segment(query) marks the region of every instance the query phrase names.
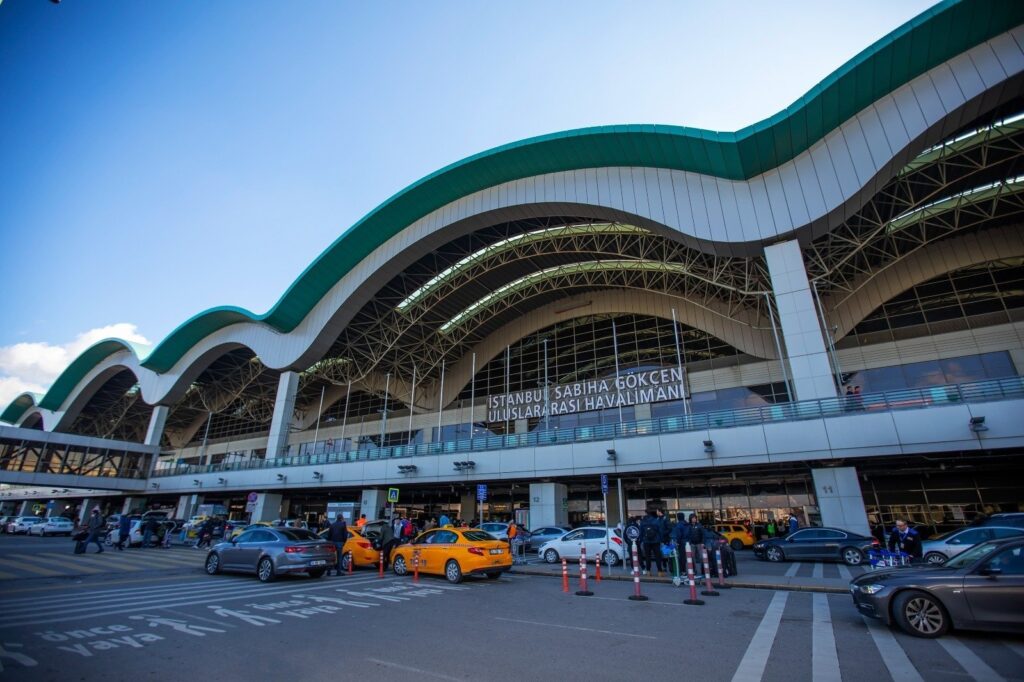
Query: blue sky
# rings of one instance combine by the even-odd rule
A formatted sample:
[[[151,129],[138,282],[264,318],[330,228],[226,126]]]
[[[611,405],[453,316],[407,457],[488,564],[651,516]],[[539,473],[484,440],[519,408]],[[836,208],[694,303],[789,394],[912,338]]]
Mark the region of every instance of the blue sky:
[[[45,388],[78,351],[109,333],[156,343],[185,319],[210,306],[232,304],[264,313],[311,260],[365,213],[407,184],[457,159],[516,139],[575,127],[620,123],[668,123],[731,131],[777,112],[870,43],[930,6],[931,2],[866,2],[708,3],[686,2],[349,3],[320,1],[171,2],[0,0],[0,262],[7,291],[0,306],[0,407],[22,390]]]

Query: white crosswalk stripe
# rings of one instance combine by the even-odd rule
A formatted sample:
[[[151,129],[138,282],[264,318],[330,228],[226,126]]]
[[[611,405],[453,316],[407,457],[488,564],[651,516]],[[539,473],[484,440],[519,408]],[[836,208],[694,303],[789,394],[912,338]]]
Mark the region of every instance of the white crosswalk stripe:
[[[812,572],[812,577],[816,579],[820,579],[824,578],[824,566],[822,562],[818,562],[814,564]]]
[[[905,682],[923,682],[923,678],[912,663],[889,629],[878,621],[867,617],[862,617],[885,665],[894,681]]]
[[[765,614],[753,636],[743,657],[733,677],[733,682],[760,682],[772,648],[786,604],[789,592],[776,592],[766,610]]]
[[[837,567],[841,578],[848,580],[852,580],[852,575],[850,571],[846,565],[842,564],[838,564]]]
[[[954,637],[946,636],[936,640],[941,647],[977,682],[1004,682],[1004,678],[1000,675],[987,664],[962,641]]]
[[[815,682],[839,682],[841,678],[839,662],[831,616],[828,601],[828,595],[824,593],[813,593],[812,598],[812,677]]]
[[[802,565],[800,562],[795,562],[789,567],[785,573],[785,577],[795,577],[797,573]]]

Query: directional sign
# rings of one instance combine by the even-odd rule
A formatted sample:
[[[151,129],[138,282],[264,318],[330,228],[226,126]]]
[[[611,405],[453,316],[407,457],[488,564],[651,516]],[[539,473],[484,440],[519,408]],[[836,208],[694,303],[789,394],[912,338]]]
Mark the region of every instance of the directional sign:
[[[487,497],[487,484],[477,484],[477,499],[480,503],[486,501]]]
[[[607,474],[601,474],[601,486],[602,494],[607,494],[609,489],[608,478]]]
[[[625,534],[627,539],[633,542],[637,541],[640,537],[640,530],[639,526],[635,525],[630,525],[625,528]]]
[[[399,488],[388,488],[387,501],[390,503],[397,503],[399,500]]]
[[[254,492],[250,492],[247,497],[247,502],[252,503],[254,503],[258,501],[258,493]]]

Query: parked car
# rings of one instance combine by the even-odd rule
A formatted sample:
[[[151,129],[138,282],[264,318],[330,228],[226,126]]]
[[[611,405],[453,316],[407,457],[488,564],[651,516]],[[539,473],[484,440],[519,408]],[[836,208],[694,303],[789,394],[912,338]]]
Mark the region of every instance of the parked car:
[[[6,534],[8,531],[8,525],[19,517],[11,515],[12,516],[6,516],[0,517],[0,533]]]
[[[76,525],[69,519],[62,517],[51,517],[43,520],[43,522],[34,524],[29,527],[29,534],[42,536],[61,535],[71,536]]]
[[[749,547],[753,545],[755,541],[752,533],[744,526],[740,524],[715,524],[712,529],[725,536],[729,542],[731,548],[735,551],[739,551],[745,547]]]
[[[781,538],[763,539],[753,545],[753,552],[757,558],[775,562],[787,560],[840,560],[849,565],[860,565],[866,560],[867,552],[880,544],[875,538],[856,534],[842,529],[841,528],[804,528]]]
[[[557,563],[563,557],[567,559],[579,559],[582,550],[585,546],[588,559],[600,557],[604,564],[613,566],[624,560],[624,545],[619,529],[606,529],[602,527],[581,527],[568,532],[556,539],[550,540],[538,548],[538,555],[548,563]]]
[[[321,539],[306,529],[292,528],[262,527],[247,531],[235,539],[215,545],[206,556],[205,569],[208,574],[213,575],[226,571],[254,573],[261,582],[268,582],[280,575],[290,573],[305,573],[314,578],[321,578],[336,562],[336,552],[333,544]]]
[[[903,568],[869,572],[850,581],[850,588],[854,604],[860,612],[890,625],[895,624],[910,635],[929,638],[939,637],[954,628],[1024,633],[1024,537],[985,542],[968,549],[939,567]]]
[[[22,516],[17,518],[8,524],[8,533],[15,534],[28,534],[31,526],[37,524],[41,523],[46,520],[42,517],[32,516]]]
[[[996,526],[978,526],[959,529],[936,536],[922,542],[923,561],[931,565],[942,565],[949,559],[976,545],[989,540],[1024,536],[1024,528],[1019,528]]]
[[[126,543],[129,547],[134,546],[141,546],[144,535],[144,521],[148,521],[148,517],[132,515],[130,529],[128,539]],[[166,532],[174,532],[175,524],[173,520],[169,520],[158,516],[158,528],[152,537],[151,542],[158,544],[162,543]],[[119,540],[119,530],[109,530],[104,541],[107,546],[114,546]]]
[[[489,533],[499,540],[508,541],[508,533],[509,523],[495,522],[488,522],[480,524],[479,529]],[[532,534],[523,527],[517,525],[517,534],[525,543],[526,551],[530,551]]]
[[[506,542],[495,539],[490,533],[478,529],[445,527],[426,531],[417,536],[413,542],[398,546],[393,552],[391,558],[393,572],[401,577],[414,570],[414,556],[418,556],[420,573],[444,575],[452,583],[460,583],[465,575],[482,574],[493,581],[511,568],[512,557]]]
[[[557,539],[573,529],[567,525],[565,526],[550,526],[537,528],[530,531],[530,538],[531,538],[529,550],[539,549],[540,546],[551,540]]]
[[[1024,512],[1012,512],[1010,513],[998,513],[977,519],[970,525],[975,526],[998,526],[1005,527],[1024,528]]]

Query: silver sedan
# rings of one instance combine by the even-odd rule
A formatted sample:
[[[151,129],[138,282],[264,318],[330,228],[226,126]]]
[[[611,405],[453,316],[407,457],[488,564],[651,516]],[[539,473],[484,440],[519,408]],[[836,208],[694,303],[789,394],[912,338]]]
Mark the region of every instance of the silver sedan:
[[[308,530],[296,528],[278,528],[261,527],[246,531],[236,538],[216,544],[206,556],[205,571],[212,576],[223,571],[255,573],[261,582],[269,582],[279,575],[290,573],[305,573],[314,578],[322,577],[336,563],[336,552],[333,544],[319,538]]]

